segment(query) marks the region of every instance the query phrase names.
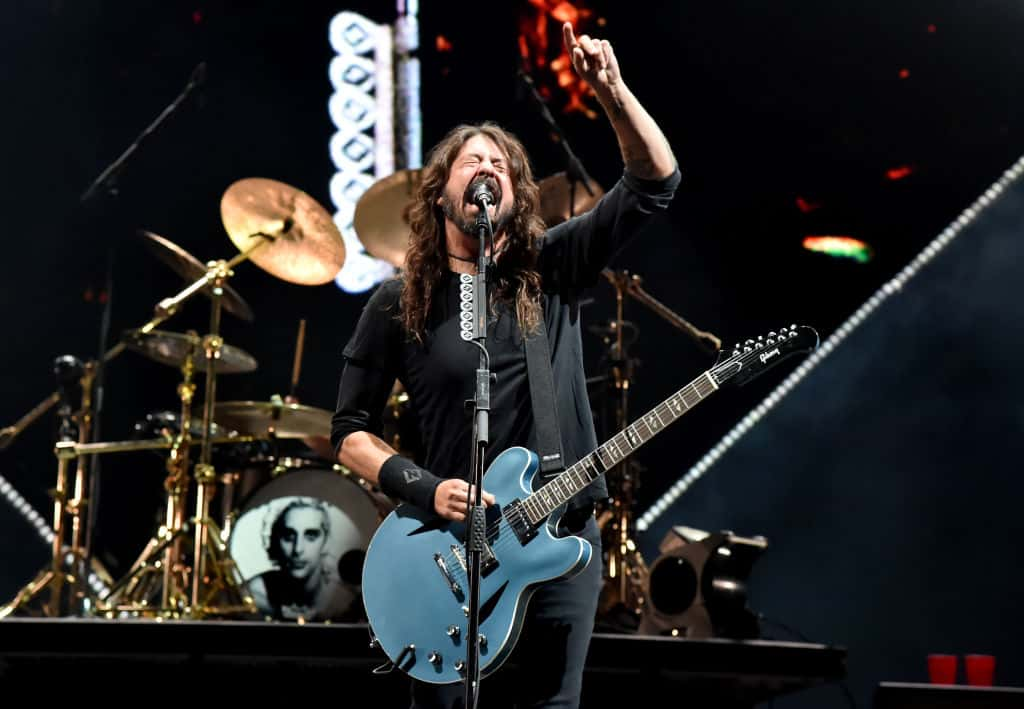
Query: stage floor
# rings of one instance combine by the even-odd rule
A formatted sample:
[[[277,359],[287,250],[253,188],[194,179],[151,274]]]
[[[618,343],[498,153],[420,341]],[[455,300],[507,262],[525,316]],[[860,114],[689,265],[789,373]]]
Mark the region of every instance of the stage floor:
[[[105,695],[123,685],[178,695],[194,682],[198,696],[207,699],[266,699],[286,688],[299,686],[303,692],[318,688],[330,696],[378,707],[407,707],[407,678],[398,671],[378,675],[372,671],[386,662],[383,653],[369,646],[370,636],[366,624],[305,624],[223,620],[159,621],[145,619],[15,618],[0,620],[0,685],[4,690],[23,689],[31,695],[54,690],[53,682],[85,688],[101,681]],[[770,641],[699,640],[619,634],[597,633],[593,639],[586,669],[583,707],[615,706],[627,701],[647,707],[672,701],[688,707],[751,707],[770,698],[823,683],[841,680],[845,675],[846,650],[836,646]],[[503,668],[481,682],[480,707],[500,707],[515,683],[524,680],[516,671],[514,654]]]

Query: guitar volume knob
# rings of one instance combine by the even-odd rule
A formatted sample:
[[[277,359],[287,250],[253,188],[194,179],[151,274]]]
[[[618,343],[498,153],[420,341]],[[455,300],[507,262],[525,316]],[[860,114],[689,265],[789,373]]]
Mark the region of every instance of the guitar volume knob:
[[[447,627],[446,634],[451,638],[456,639],[460,636],[460,631],[459,626],[451,625]]]
[[[435,650],[430,652],[427,658],[430,663],[436,666],[440,665],[443,659],[441,653]]]

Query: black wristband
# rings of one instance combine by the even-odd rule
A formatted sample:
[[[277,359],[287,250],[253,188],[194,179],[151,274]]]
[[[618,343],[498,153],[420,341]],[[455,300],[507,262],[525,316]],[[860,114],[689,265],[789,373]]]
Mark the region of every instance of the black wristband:
[[[435,492],[442,479],[416,464],[411,460],[396,454],[387,459],[380,469],[378,479],[381,490],[389,496],[404,502],[408,502],[426,511],[434,512],[434,498]]]

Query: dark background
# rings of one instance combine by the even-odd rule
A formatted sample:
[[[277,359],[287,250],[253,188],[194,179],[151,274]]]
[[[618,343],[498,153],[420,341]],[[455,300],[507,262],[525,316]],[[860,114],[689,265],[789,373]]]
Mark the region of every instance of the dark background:
[[[825,338],[979,195],[1024,151],[1020,63],[1024,10],[1010,1],[868,2],[856,3],[592,3],[580,29],[612,40],[626,81],[663,127],[685,175],[673,207],[614,264],[642,276],[647,290],[671,309],[730,344],[794,322],[812,324]],[[751,604],[787,627],[764,628],[768,636],[843,644],[850,650],[850,688],[863,707],[878,680],[924,681],[927,652],[998,652],[997,682],[1020,684],[1024,659],[1012,641],[1022,619],[1012,603],[1022,579],[1015,545],[1021,412],[1017,389],[995,375],[1012,372],[1004,357],[986,370],[992,398],[979,400],[972,362],[1017,346],[1019,212],[1006,214],[998,253],[945,284],[937,277],[908,292],[884,325],[870,321],[764,422],[638,540],[649,562],[671,523],[768,537],[769,549],[752,574]],[[93,358],[100,349],[102,298],[111,264],[111,338],[148,320],[157,301],[180,290],[183,281],[147,252],[136,229],[156,231],[203,261],[236,253],[220,221],[219,198],[234,180],[259,175],[300,187],[332,211],[327,187],[331,176],[327,24],[344,8],[387,23],[396,15],[390,3],[64,2],[7,2],[0,31],[0,158],[6,225],[1,263],[6,334],[0,373],[0,425],[12,423],[53,390],[52,360],[61,353]],[[563,157],[516,79],[518,21],[537,12],[527,2],[488,5],[461,2],[421,3],[423,145],[428,148],[455,123],[493,118],[523,137],[540,177],[565,169]],[[219,399],[263,399],[288,391],[299,319],[308,320],[299,396],[305,404],[333,409],[342,348],[368,295],[287,283],[245,263],[231,282],[257,313],[252,325],[225,314],[223,335],[260,361],[257,373],[218,378]],[[96,553],[114,571],[125,569],[151,534],[161,509],[162,458],[149,452],[105,457],[99,482]],[[646,468],[635,506],[640,515],[792,370],[788,363],[747,387],[718,394],[636,455]],[[640,334],[631,351],[640,361],[630,405],[643,412],[713,363],[694,342],[634,301],[625,310]],[[177,372],[128,352],[107,367],[101,438],[123,440],[148,412],[176,409]],[[0,472],[45,518],[55,475],[54,417],[48,414],[0,455]],[[560,110],[565,96],[553,89],[550,106],[583,166],[607,190],[623,169],[609,124]],[[4,567],[0,589],[10,596],[47,561],[48,551],[12,508],[0,513]],[[207,63],[207,81],[129,158],[113,194],[79,202],[86,188],[180,92],[199,61]],[[904,385],[933,351],[921,343],[984,288],[984,338],[957,327],[934,343],[944,363]],[[847,234],[870,242],[875,256],[867,265],[805,251],[800,242],[807,234]],[[612,315],[613,290],[603,282],[584,311],[585,325],[599,325]],[[843,693],[829,687],[776,702],[780,706],[843,706]],[[165,328],[207,330],[207,301],[196,298]],[[602,342],[586,335],[591,374],[600,373]],[[911,174],[893,181],[886,171],[905,166]],[[451,52],[436,51],[438,33],[451,42]],[[871,375],[895,360],[892,377]],[[558,42],[558,22],[548,19],[548,32]],[[554,86],[550,73],[537,73],[539,84]]]

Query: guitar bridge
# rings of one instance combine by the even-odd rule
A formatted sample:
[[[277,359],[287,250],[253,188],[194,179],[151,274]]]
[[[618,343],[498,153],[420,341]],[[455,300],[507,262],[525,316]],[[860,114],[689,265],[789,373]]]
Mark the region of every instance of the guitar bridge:
[[[444,577],[452,593],[459,599],[463,598],[463,593],[460,585],[453,577],[449,570],[446,562],[443,556],[436,552],[433,556],[435,563]]]
[[[484,575],[498,564],[497,560],[489,544],[486,544],[482,553],[481,560],[481,574]],[[460,545],[453,544],[450,548],[454,556],[462,568],[463,572],[468,573],[468,563],[464,548]]]

